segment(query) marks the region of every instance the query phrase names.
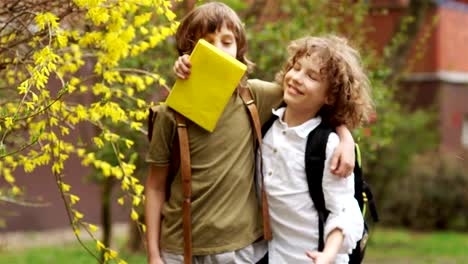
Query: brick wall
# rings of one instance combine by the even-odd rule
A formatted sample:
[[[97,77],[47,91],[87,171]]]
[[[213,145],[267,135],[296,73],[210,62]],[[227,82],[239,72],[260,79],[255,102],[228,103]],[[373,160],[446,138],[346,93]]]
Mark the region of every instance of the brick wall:
[[[462,72],[468,72],[468,3],[467,6],[467,10],[450,8],[441,8],[438,10],[439,22],[439,35],[437,41],[438,50],[437,55],[438,59],[437,68],[440,70]]]

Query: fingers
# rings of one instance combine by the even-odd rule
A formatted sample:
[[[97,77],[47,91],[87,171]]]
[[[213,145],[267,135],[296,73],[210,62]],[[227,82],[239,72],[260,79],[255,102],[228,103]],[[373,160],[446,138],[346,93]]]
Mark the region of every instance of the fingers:
[[[330,162],[330,169],[332,172],[332,173],[336,174],[335,171],[336,173],[339,163],[339,159],[340,153],[338,151],[334,151],[332,158]]]
[[[345,159],[345,158],[340,151],[335,151],[330,161],[330,169],[333,174],[340,177],[345,177],[350,176],[354,169],[354,162]]]
[[[191,64],[189,60],[189,56],[187,55],[182,55],[184,56],[180,56],[175,63],[173,69],[177,76],[178,77],[182,79],[186,79],[190,76],[191,70]]]
[[[311,259],[315,261],[318,257],[319,256],[319,252],[316,252],[306,251],[306,255]]]
[[[338,164],[336,169],[335,170],[331,170],[333,174],[338,176],[341,177],[345,177],[350,176],[353,171],[354,167],[354,165],[352,165],[349,163],[338,160]]]

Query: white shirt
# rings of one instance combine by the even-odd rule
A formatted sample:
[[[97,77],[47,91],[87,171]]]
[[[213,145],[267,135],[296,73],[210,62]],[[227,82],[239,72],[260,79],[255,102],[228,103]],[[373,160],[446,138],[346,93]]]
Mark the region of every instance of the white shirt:
[[[318,216],[310,196],[306,179],[304,159],[307,135],[321,123],[321,117],[311,119],[299,126],[290,128],[282,119],[286,108],[281,108],[272,112],[279,117],[274,123],[263,139],[262,153],[264,182],[268,200],[271,225],[273,237],[268,246],[270,264],[297,263],[313,263],[305,254],[306,250],[316,251],[318,247]],[[330,212],[325,224],[324,230],[325,240],[329,233],[336,228],[341,229],[344,235],[344,240],[337,257],[335,263],[348,263],[348,255],[362,236],[363,228],[363,219],[357,202],[354,197],[354,175],[345,178],[336,176],[331,173],[329,163],[334,150],[339,143],[339,137],[333,132],[328,139],[326,150],[326,158],[322,183],[326,207]],[[258,176],[261,168],[257,168]]]

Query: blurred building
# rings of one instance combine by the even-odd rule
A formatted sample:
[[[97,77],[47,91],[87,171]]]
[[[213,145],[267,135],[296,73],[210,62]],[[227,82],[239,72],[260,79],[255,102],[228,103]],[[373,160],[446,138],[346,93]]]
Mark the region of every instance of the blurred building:
[[[375,11],[370,17],[370,21],[377,30],[370,33],[370,39],[375,42],[378,48],[388,44],[398,27],[402,16],[418,8],[422,8],[422,4],[429,2],[427,11],[418,17],[422,21],[414,21],[420,24],[415,32],[411,32],[409,38],[411,46],[408,53],[404,54],[405,62],[401,67],[408,67],[408,72],[403,78],[403,88],[400,92],[409,94],[410,103],[415,107],[433,107],[438,113],[438,117],[441,145],[443,150],[457,153],[461,157],[467,158],[468,146],[468,0],[462,0],[458,1],[450,0],[416,1],[402,0],[371,0],[370,3]],[[378,12],[385,7],[386,13]]]
[[[384,47],[389,45],[394,36],[400,32],[400,27],[409,16],[415,19],[414,23],[406,24],[408,28],[408,39],[403,46],[396,51],[401,62],[394,68],[397,72],[404,73],[402,80],[402,89],[398,91],[400,99],[414,108],[427,108],[437,111],[439,126],[433,128],[438,130],[440,137],[440,146],[442,150],[454,152],[465,160],[468,158],[468,0],[366,0],[370,7],[370,14],[367,20],[374,31],[368,33],[369,43],[373,43],[376,49],[382,51]],[[281,0],[244,0],[255,9],[261,10],[259,19],[260,23],[274,20],[281,15],[280,6]],[[333,6],[341,1],[329,1]],[[195,0],[185,0],[185,2],[194,4]]]

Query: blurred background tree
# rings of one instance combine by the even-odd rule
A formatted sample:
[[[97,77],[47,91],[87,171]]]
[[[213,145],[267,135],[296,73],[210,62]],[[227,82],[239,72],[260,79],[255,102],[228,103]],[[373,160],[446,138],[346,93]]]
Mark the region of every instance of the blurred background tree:
[[[467,183],[468,175],[461,159],[438,151],[439,145],[437,115],[433,108],[417,109],[406,103],[405,98],[413,94],[403,86],[403,78],[412,71],[416,60],[424,54],[428,40],[439,20],[432,11],[435,6],[434,1],[424,0],[410,1],[402,16],[398,19],[396,29],[392,34],[391,39],[381,51],[370,40],[369,33],[378,30],[368,21],[372,13],[386,14],[388,9],[371,7],[372,1],[294,1],[256,0],[246,7],[243,1],[225,1],[230,5],[237,8],[239,13],[243,14],[249,36],[249,54],[258,67],[250,77],[271,80],[281,68],[286,59],[286,47],[291,40],[307,35],[339,34],[346,37],[352,45],[360,51],[364,63],[368,70],[368,75],[372,86],[376,109],[375,115],[368,125],[353,132],[361,148],[364,162],[366,179],[371,183],[379,207],[382,223],[428,229],[456,227],[468,231],[468,209],[466,195],[458,187],[460,183]],[[443,210],[444,214],[431,214],[431,220],[421,221],[430,215],[420,213],[427,210],[429,204],[437,208],[434,212]],[[433,158],[433,162],[422,162],[420,156]],[[434,193],[444,198],[435,200]],[[452,194],[443,196],[449,189]],[[416,56],[408,56],[415,51]],[[435,184],[441,180],[445,184]]]

